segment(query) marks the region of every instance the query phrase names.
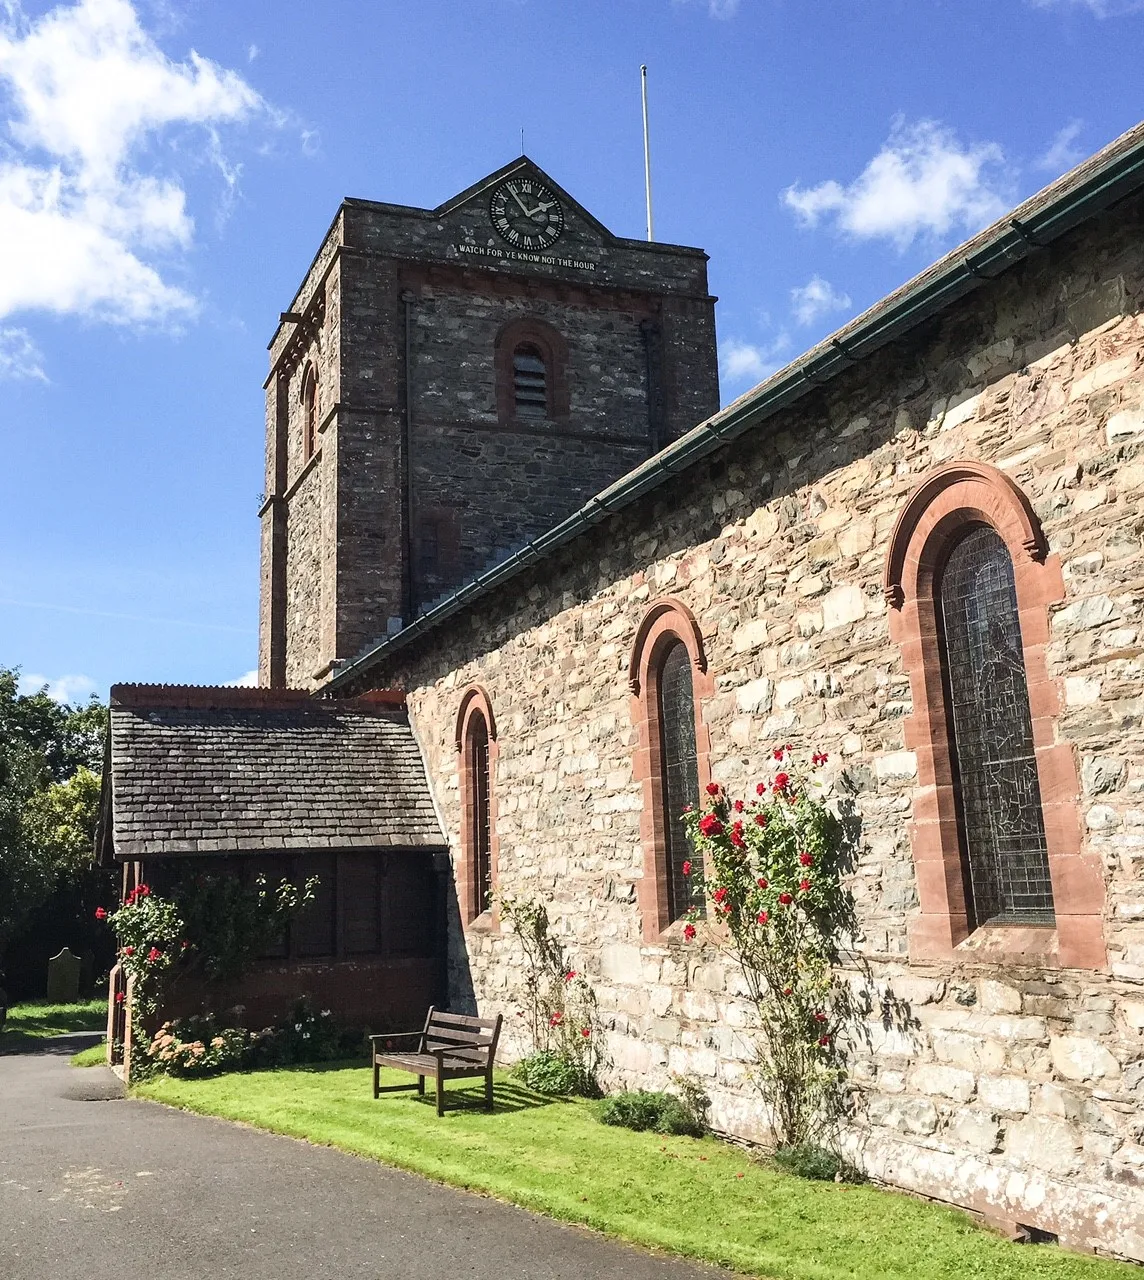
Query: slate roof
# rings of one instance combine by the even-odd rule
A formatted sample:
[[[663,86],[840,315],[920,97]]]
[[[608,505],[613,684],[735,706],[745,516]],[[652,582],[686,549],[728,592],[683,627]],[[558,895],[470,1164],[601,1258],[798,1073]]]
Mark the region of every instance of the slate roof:
[[[402,706],[358,700],[320,703],[299,691],[118,686],[112,688],[108,753],[98,847],[104,859],[291,849],[445,846],[420,754]]]

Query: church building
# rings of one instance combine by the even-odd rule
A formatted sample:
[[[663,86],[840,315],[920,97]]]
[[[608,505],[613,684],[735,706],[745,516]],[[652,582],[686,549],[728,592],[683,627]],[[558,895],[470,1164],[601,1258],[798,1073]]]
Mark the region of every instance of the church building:
[[[825,784],[862,824],[850,888],[859,918],[841,967],[862,1011],[845,1044],[853,1107],[844,1141],[871,1178],[974,1211],[1012,1231],[1144,1262],[1144,358],[1144,126],[1135,128],[720,412],[711,307],[701,251],[617,240],[525,158],[432,212],[346,201],[270,347],[259,690],[186,690],[115,686],[101,843],[131,882],[149,858],[325,856],[330,880],[324,948],[264,961],[273,983],[359,968],[361,853],[379,859],[368,902],[388,903],[389,858],[432,871],[434,915],[422,928],[422,987],[458,1011],[507,1012],[521,957],[496,908],[500,893],[538,898],[601,1003],[611,1084],[657,1088],[684,1072],[704,1082],[717,1130],[764,1142],[768,1135],[750,1072],[750,1002],[710,926],[684,937],[676,809],[712,780],[743,796],[767,772],[775,744],[828,754]],[[401,962],[393,913],[370,916],[379,966]],[[246,742],[258,744],[261,785],[231,797]],[[184,785],[198,741],[223,762],[200,788]],[[375,769],[359,751],[339,793],[336,753],[345,741],[376,744]],[[276,773],[275,742],[289,739],[298,762]],[[169,734],[147,764],[141,743]]]

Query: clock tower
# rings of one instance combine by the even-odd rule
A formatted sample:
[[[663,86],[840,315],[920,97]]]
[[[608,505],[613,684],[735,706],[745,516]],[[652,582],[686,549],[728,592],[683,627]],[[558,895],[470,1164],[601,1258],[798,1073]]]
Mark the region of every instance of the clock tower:
[[[713,305],[703,250],[616,237],[527,157],[520,158],[433,210],[346,199],[270,343],[270,372],[266,385],[266,496],[261,512],[260,684],[315,687],[365,646],[408,625],[427,608],[565,518],[612,482],[719,409]]]

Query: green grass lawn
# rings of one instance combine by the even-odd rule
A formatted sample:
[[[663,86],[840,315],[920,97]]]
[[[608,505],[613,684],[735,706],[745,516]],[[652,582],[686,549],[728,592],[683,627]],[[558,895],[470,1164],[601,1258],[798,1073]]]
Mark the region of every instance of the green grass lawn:
[[[79,1067],[87,1067],[103,1065],[106,1063],[106,1045],[104,1041],[83,1050],[73,1055],[70,1060],[72,1066]]]
[[[498,1075],[496,1114],[458,1108],[437,1119],[431,1095],[391,1094],[373,1101],[368,1068],[336,1066],[229,1075],[194,1081],[161,1077],[135,1087],[135,1095],[335,1147],[635,1242],[778,1280],[1061,1280],[1140,1280],[1140,1269],[1043,1246],[1016,1246],[987,1233],[959,1212],[870,1187],[812,1183],[774,1171],[737,1148],[713,1139],[671,1138],[607,1127],[596,1120],[596,1104],[545,1100],[507,1077]],[[482,1086],[447,1085],[448,1093],[475,1102]],[[383,1072],[383,1083],[400,1083],[412,1078]]]
[[[18,1052],[22,1049],[36,1047],[35,1042],[48,1037],[74,1032],[105,1030],[107,1021],[107,1003],[105,998],[68,1004],[49,1004],[45,1002],[31,1002],[15,1005],[9,1008],[6,1021],[0,1033],[0,1053]]]

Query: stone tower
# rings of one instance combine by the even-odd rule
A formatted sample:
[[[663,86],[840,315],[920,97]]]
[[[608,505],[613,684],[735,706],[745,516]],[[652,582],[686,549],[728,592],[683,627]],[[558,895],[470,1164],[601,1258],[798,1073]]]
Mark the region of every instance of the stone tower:
[[[308,687],[322,683],[339,662],[412,620],[427,606],[575,511],[593,495],[719,408],[713,298],[709,295],[703,250],[616,237],[524,156],[433,210],[346,199],[270,344],[270,372],[266,385],[266,497],[262,510],[259,683]]]

